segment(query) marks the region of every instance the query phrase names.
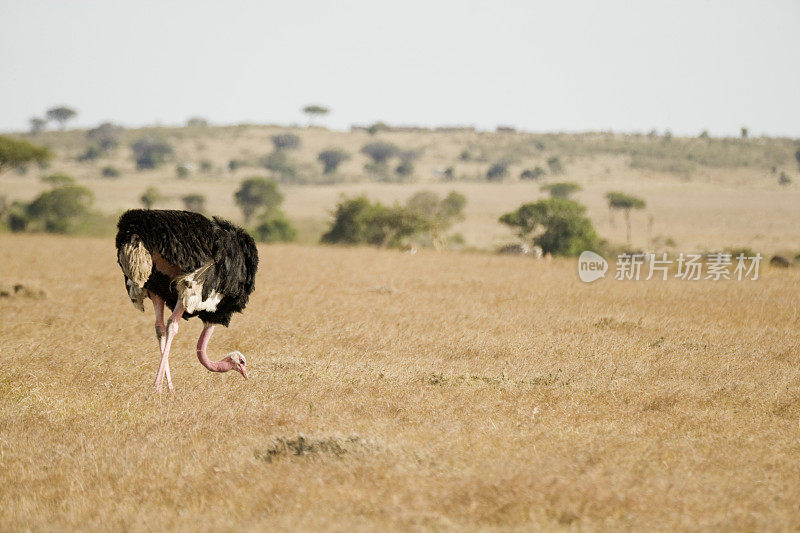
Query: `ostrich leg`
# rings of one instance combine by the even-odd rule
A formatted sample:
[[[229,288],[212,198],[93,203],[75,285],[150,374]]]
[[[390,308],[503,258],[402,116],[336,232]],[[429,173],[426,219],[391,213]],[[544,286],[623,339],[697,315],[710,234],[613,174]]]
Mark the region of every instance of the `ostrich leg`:
[[[155,387],[158,393],[162,393],[162,384],[165,373],[168,372],[168,360],[171,344],[178,330],[179,325],[178,322],[182,317],[184,310],[182,303],[179,299],[170,318],[168,319],[166,327],[166,339],[164,343],[164,348],[155,382]]]
[[[153,302],[155,314],[155,331],[159,343],[160,351],[163,357],[165,345],[165,338],[166,330],[164,320],[164,314],[165,302],[155,293],[148,291],[150,299]],[[174,392],[174,388],[172,383],[169,362],[167,361],[165,372],[168,388],[172,392]]]

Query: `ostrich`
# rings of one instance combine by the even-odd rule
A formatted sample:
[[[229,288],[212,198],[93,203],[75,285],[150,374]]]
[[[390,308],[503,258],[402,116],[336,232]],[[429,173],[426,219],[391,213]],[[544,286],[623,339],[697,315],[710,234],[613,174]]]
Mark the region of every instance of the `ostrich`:
[[[174,392],[168,360],[171,344],[178,330],[179,319],[197,316],[203,321],[204,327],[197,344],[197,355],[201,364],[211,372],[238,371],[247,380],[246,359],[236,350],[217,362],[209,360],[206,349],[216,323],[228,327],[233,313],[244,309],[253,290],[258,262],[258,255],[254,241],[245,231],[225,220],[215,217],[211,220],[200,214],[188,211],[135,209],[125,212],[119,219],[116,240],[119,264],[123,272],[127,291],[133,305],[144,313],[144,299],[149,296],[155,311],[155,329],[161,352],[160,363],[155,381],[155,388],[160,394],[165,375],[169,390]],[[174,310],[164,326],[164,305]]]

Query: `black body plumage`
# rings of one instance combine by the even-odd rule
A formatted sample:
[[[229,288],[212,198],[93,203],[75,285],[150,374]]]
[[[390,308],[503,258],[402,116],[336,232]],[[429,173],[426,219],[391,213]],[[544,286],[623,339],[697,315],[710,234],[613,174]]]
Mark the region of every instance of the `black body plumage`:
[[[194,313],[184,313],[184,318],[198,316],[205,322],[228,326],[233,313],[243,311],[255,286],[255,277],[258,265],[258,256],[254,239],[242,229],[225,220],[215,217],[211,219],[194,212],[171,210],[148,210],[136,209],[125,212],[119,219],[116,246],[118,251],[137,235],[149,254],[158,254],[167,262],[186,274],[208,267],[203,275],[202,298],[207,299],[214,291],[222,297],[213,310],[201,310]],[[144,287],[163,299],[168,307],[174,309],[179,296],[173,280],[168,274],[157,269],[155,263]]]

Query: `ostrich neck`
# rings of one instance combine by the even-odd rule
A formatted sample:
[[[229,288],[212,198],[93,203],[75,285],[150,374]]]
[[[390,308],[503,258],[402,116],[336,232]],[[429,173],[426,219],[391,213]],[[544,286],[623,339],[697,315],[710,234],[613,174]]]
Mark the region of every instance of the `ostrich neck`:
[[[197,354],[199,362],[207,369],[212,372],[226,372],[232,369],[233,365],[231,361],[225,359],[218,361],[211,361],[208,357],[206,350],[209,341],[213,332],[214,326],[210,324],[207,324],[200,336],[197,346]]]

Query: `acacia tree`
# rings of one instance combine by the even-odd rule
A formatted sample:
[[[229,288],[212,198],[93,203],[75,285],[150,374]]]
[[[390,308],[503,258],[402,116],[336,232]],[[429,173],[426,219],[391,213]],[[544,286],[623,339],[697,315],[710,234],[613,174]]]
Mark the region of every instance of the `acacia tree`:
[[[324,165],[323,174],[330,174],[335,173],[341,163],[348,159],[349,159],[349,154],[341,149],[330,149],[320,152],[317,159]]]
[[[201,194],[194,193],[182,197],[182,200],[187,211],[191,211],[199,213],[203,213],[205,210],[205,196]]]
[[[606,194],[607,201],[611,210],[622,210],[625,214],[627,233],[627,240],[630,244],[631,238],[631,219],[630,214],[632,209],[644,209],[646,205],[645,201],[637,197],[614,191]]]
[[[157,188],[153,187],[149,187],[142,195],[140,199],[145,209],[152,209],[155,203],[160,201],[163,199],[163,195],[161,193]]]
[[[17,140],[7,136],[0,136],[0,173],[9,169],[19,167],[31,162],[44,163],[52,157],[52,153],[47,148],[33,144],[25,140]]]
[[[30,126],[30,132],[33,136],[37,135],[46,128],[47,121],[39,117],[33,117],[29,120]]]
[[[515,229],[521,239],[530,239],[545,252],[553,255],[576,256],[586,250],[596,250],[598,245],[598,237],[589,218],[585,216],[585,207],[571,200],[564,198],[551,198],[533,203],[524,204],[515,211],[507,213],[500,217],[499,221]]]
[[[555,183],[549,183],[543,185],[539,188],[543,191],[549,192],[551,198],[568,198],[573,194],[581,190],[581,188],[578,184],[571,182],[557,182]]]
[[[270,212],[278,208],[283,200],[283,196],[278,189],[278,185],[275,181],[260,177],[253,177],[243,181],[240,187],[234,195],[235,201],[242,211],[246,223],[249,223],[253,215],[259,210]]]
[[[58,106],[47,110],[46,115],[47,119],[58,122],[60,130],[63,130],[67,121],[72,119],[78,114],[74,109],[64,106]]]
[[[406,208],[424,220],[426,228],[429,233],[431,242],[438,251],[447,243],[444,234],[455,222],[463,220],[463,210],[467,201],[464,195],[456,191],[452,191],[444,198],[440,200],[439,195],[431,191],[419,191],[408,199],[406,203]]]
[[[311,125],[315,117],[320,116],[324,116],[330,112],[329,108],[319,105],[308,105],[303,108],[302,111],[309,116],[309,125]]]

